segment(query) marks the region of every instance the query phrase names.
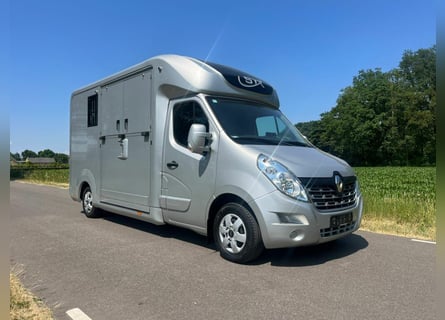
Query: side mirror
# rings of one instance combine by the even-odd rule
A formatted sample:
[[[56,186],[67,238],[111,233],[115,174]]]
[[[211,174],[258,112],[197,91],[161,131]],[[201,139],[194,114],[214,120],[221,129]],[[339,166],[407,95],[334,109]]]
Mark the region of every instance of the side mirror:
[[[188,139],[188,146],[190,150],[194,153],[202,154],[206,152],[210,151],[210,147],[206,145],[206,140],[211,138],[211,134],[206,131],[206,129],[205,125],[201,124],[192,124],[189,130]]]

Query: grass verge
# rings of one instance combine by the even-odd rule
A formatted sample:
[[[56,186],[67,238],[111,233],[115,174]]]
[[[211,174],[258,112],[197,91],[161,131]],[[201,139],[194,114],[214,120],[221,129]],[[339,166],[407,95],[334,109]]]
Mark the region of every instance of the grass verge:
[[[18,180],[29,181],[29,182],[45,184],[61,186],[68,186],[69,178],[69,168],[54,168],[50,169],[44,168],[30,168],[11,168],[10,178],[13,180]]]
[[[39,299],[28,290],[24,288],[16,274],[10,271],[10,320],[54,320],[51,310]]]

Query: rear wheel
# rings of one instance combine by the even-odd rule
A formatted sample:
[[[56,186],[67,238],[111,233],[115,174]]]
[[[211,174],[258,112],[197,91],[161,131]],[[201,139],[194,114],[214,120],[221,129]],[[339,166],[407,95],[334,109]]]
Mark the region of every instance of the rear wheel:
[[[214,221],[213,232],[216,244],[222,257],[230,261],[241,263],[245,263],[255,259],[263,252],[264,246],[262,242],[260,230],[257,221],[248,209],[242,205],[237,203],[228,203],[221,208],[217,213]]]
[[[82,194],[82,199],[81,199],[83,211],[85,215],[89,218],[96,218],[101,216],[101,210],[97,208],[93,205],[93,194],[89,186],[87,186],[84,190]]]

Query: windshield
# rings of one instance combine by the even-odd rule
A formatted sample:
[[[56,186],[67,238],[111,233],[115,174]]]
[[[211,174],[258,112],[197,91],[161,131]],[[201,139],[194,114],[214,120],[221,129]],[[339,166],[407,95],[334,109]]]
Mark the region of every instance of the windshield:
[[[207,101],[224,130],[230,137],[234,141],[241,144],[257,144],[303,146],[307,147],[311,146],[301,134],[286,118],[279,110],[252,102],[240,100],[234,100],[225,98],[207,97]]]

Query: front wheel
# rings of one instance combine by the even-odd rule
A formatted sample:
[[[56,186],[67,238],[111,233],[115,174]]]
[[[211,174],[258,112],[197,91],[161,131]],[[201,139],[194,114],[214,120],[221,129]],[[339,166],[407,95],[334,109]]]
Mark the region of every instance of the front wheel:
[[[250,211],[242,205],[237,203],[228,203],[221,208],[217,213],[214,221],[213,232],[216,244],[222,257],[230,261],[241,263],[245,263],[255,259],[261,254],[264,248],[258,223]]]
[[[81,203],[82,201],[82,208],[85,215],[89,218],[97,218],[101,216],[101,210],[97,208],[93,205],[93,194],[89,186],[87,186],[84,190],[82,194]]]

